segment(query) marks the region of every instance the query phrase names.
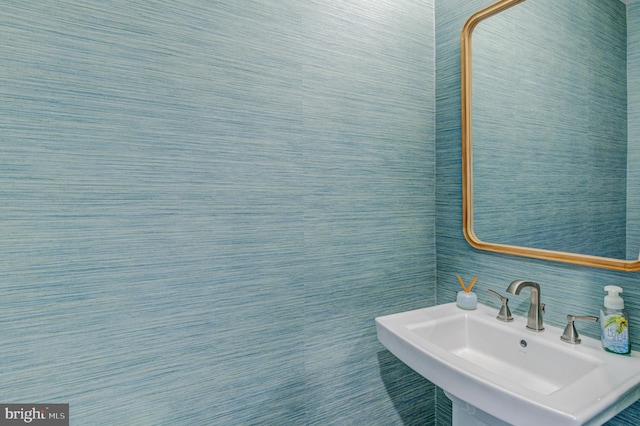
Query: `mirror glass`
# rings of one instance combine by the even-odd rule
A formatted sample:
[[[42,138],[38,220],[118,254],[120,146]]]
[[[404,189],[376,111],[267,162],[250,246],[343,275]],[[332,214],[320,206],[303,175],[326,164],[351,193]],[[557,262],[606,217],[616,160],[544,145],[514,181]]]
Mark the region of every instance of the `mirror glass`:
[[[465,235],[475,247],[621,270],[639,270],[640,236],[640,2],[613,0],[513,0],[499,2],[473,16],[463,31],[463,149],[465,173]]]

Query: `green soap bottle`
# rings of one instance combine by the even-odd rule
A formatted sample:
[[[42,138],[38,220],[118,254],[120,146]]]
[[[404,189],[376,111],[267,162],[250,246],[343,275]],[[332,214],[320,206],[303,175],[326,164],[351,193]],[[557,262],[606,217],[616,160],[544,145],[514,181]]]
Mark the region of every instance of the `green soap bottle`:
[[[608,294],[604,299],[604,305],[600,312],[601,340],[603,349],[612,353],[627,355],[631,352],[629,337],[629,320],[627,312],[624,309],[624,300],[618,295],[623,292],[622,288],[612,285],[603,287]]]

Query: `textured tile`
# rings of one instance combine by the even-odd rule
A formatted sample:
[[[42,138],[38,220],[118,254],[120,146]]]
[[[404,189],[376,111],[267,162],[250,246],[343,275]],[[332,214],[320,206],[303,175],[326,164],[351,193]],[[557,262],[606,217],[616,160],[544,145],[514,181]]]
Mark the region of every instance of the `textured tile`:
[[[69,402],[72,424],[112,425],[315,424],[429,424],[435,413],[434,387],[389,354],[377,341],[373,319],[377,316],[435,303],[435,67],[433,1],[326,2],[277,0],[145,2],[81,0],[5,2],[0,19],[0,49],[3,53],[0,81],[0,233],[2,293],[0,297],[1,402]]]

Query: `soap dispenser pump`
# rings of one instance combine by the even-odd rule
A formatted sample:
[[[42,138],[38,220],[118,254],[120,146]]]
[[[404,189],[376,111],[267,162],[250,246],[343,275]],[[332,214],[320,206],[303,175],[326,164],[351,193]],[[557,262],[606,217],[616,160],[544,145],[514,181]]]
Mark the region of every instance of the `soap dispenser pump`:
[[[603,287],[608,294],[604,299],[604,305],[600,312],[601,336],[602,348],[609,352],[626,355],[631,353],[629,337],[629,319],[627,313],[624,309],[624,300],[618,295],[623,292],[622,288],[612,285]]]

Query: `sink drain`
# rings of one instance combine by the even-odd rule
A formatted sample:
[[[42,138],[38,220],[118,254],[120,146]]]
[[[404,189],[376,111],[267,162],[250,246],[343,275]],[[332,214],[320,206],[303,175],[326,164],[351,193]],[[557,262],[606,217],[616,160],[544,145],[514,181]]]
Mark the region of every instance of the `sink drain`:
[[[526,348],[527,346],[528,345],[526,340],[522,339],[521,341],[520,339],[520,345],[522,348]]]

